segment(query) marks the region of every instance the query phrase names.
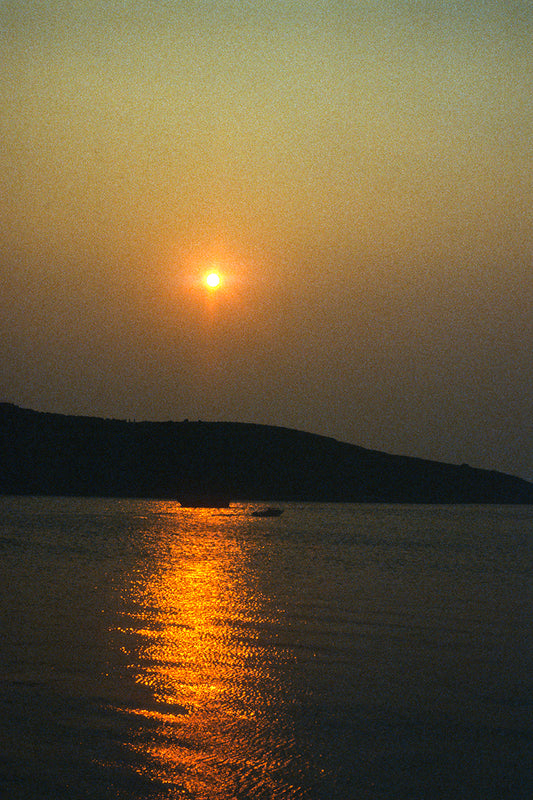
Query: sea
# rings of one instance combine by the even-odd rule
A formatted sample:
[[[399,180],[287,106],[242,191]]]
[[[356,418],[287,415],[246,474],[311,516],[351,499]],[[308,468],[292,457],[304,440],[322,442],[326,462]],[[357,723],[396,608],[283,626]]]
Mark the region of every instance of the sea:
[[[259,504],[233,504],[227,509],[184,509],[172,501],[41,497],[1,497],[0,510],[0,798],[10,800],[529,800],[533,795],[533,506],[445,506],[285,503],[280,517],[255,517],[250,514]]]

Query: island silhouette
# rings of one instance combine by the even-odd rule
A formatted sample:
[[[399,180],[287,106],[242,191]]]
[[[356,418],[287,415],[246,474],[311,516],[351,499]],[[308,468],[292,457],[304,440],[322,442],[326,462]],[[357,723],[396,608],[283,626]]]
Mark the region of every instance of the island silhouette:
[[[331,438],[287,428],[245,423],[189,421],[143,422],[56,414],[24,409],[9,403],[0,403],[0,494],[22,495],[99,496],[175,499],[186,505],[226,506],[229,502],[262,501],[297,501],[387,503],[474,503],[533,504],[533,483],[504,473],[370,450]]]

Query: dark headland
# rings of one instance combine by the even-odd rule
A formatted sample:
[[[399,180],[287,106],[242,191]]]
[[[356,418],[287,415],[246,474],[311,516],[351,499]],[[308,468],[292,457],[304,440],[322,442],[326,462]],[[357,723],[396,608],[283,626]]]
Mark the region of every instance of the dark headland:
[[[279,427],[240,423],[212,422],[137,422],[36,412],[4,403],[0,404],[0,494],[138,497],[182,499],[201,495],[238,500],[421,503],[533,503],[533,483],[503,473],[378,452],[317,435]]]

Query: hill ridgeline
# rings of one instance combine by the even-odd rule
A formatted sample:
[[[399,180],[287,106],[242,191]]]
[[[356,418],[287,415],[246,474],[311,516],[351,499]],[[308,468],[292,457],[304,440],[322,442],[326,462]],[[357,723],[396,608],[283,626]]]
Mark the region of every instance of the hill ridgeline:
[[[0,404],[0,494],[173,498],[185,504],[223,504],[230,501],[293,501],[423,503],[533,503],[533,483],[503,473],[378,452],[325,437],[290,429],[253,424],[218,422],[142,422],[61,415],[32,411],[4,403]]]

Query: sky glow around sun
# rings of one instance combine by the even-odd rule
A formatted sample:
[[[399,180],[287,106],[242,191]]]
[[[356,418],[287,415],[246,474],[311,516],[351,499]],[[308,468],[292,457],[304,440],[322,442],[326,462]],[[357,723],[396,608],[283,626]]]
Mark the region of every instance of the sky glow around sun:
[[[532,158],[533,5],[522,0],[442,0],[342,3],[331,0],[256,0],[252,3],[58,0],[46,3],[0,2],[3,194],[0,217],[0,400],[43,411],[135,419],[201,418],[265,423],[307,430],[374,449],[501,470],[533,478],[533,381]],[[204,369],[207,348],[220,368]]]

